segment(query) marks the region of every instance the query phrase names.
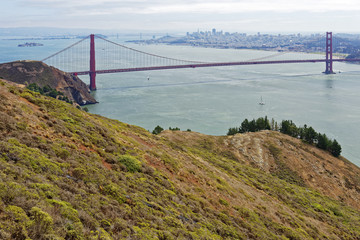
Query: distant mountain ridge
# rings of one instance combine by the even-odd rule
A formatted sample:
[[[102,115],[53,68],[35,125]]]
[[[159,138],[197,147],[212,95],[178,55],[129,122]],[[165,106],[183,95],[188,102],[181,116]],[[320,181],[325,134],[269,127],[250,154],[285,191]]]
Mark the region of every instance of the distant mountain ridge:
[[[48,86],[62,93],[72,101],[77,103],[80,105],[93,104],[97,102],[90,94],[88,86],[77,77],[61,71],[53,67],[51,67],[42,62],[36,61],[16,61],[14,62],[0,64],[0,78],[2,78],[19,84],[28,85],[34,83],[41,87]]]

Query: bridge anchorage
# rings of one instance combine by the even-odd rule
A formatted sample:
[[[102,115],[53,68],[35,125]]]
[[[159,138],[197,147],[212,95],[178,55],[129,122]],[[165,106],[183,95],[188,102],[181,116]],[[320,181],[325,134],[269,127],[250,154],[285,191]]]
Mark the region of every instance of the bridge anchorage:
[[[276,53],[262,58],[245,61],[231,62],[205,62],[185,60],[162,56],[141,51],[113,42],[98,35],[92,34],[64,49],[42,60],[48,64],[56,67],[71,74],[78,75],[90,75],[90,91],[96,90],[96,74],[127,72],[159,70],[186,68],[213,67],[243,65],[268,64],[310,63],[324,62],[326,66],[324,74],[333,74],[333,61],[345,62],[353,61],[360,62],[360,59],[333,59],[333,49],[332,32],[326,32],[326,58],[318,59],[279,60],[263,60],[266,58],[276,57],[285,53]],[[99,39],[95,45],[95,39]],[[86,40],[91,40],[89,44]]]

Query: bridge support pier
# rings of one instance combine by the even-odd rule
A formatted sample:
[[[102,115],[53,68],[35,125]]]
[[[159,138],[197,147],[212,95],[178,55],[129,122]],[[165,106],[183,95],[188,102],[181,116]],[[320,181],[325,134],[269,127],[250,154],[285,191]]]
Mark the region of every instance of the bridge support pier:
[[[333,66],[332,51],[333,47],[332,40],[332,32],[327,32],[326,35],[326,68],[324,73],[327,74],[336,74],[333,71]]]
[[[91,91],[95,91],[96,89],[96,73],[89,73],[90,81],[90,85],[89,87]]]
[[[91,34],[90,37],[90,70],[89,74],[90,78],[90,89],[91,91],[95,91],[96,89],[96,72],[95,55],[95,38],[94,34]]]

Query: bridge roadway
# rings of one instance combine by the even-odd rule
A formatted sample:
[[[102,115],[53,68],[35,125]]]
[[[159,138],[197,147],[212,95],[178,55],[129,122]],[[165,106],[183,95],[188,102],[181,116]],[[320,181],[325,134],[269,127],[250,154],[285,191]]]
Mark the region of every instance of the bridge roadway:
[[[129,68],[116,69],[102,70],[97,70],[94,72],[98,74],[111,73],[126,72],[147,71],[156,70],[175,69],[188,68],[211,67],[227,66],[246,65],[272,64],[298,63],[309,63],[326,62],[326,59],[313,59],[311,60],[288,60],[266,61],[258,61],[236,62],[229,62],[207,63],[199,63],[180,65],[158,66],[145,67]],[[332,59],[332,62],[360,62],[360,59]],[[70,72],[70,74],[85,75],[90,74],[90,71],[81,71],[77,72]]]

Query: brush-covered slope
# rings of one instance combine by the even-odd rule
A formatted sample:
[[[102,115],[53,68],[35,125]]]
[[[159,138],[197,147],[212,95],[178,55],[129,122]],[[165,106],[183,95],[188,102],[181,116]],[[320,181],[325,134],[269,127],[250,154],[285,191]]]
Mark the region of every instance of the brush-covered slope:
[[[62,93],[72,101],[78,103],[79,105],[92,104],[96,103],[96,101],[89,93],[89,89],[84,82],[82,82],[80,78],[61,71],[53,67],[51,67],[42,62],[36,61],[17,61],[8,63],[0,64],[0,78],[8,80],[14,82],[18,84],[28,85],[34,83],[41,87],[48,86]]]
[[[152,134],[141,128],[87,113],[62,102],[0,82],[0,239],[360,239],[360,212],[350,199],[358,197],[359,184],[355,175],[360,169],[343,159],[337,159],[287,136],[273,132],[238,135],[231,137],[214,137],[192,132],[166,131],[159,136]],[[336,195],[327,191],[325,181],[331,186],[337,185]]]

